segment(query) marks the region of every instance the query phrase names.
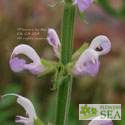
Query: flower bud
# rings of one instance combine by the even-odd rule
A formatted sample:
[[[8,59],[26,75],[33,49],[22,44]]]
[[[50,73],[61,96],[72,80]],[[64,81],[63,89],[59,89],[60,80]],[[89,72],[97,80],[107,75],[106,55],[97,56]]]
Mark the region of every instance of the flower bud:
[[[48,34],[47,38],[49,45],[51,45],[52,46],[55,53],[58,58],[60,57],[60,46],[61,46],[59,38],[55,30],[53,29],[48,29]]]

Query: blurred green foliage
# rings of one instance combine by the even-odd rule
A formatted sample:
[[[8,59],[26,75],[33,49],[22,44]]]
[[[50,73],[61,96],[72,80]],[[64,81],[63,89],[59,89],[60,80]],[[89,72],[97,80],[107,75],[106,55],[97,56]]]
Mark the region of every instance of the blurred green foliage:
[[[122,5],[118,10],[114,8],[111,4],[109,0],[97,0],[98,2],[105,11],[112,16],[117,18],[124,19],[125,19],[125,0],[121,0],[123,2]],[[117,3],[116,2],[116,4],[117,4]],[[120,0],[119,0],[119,1],[120,1]]]
[[[15,123],[13,122],[15,121],[11,119],[14,118],[16,115],[16,111],[14,105],[13,107],[15,99],[15,98],[11,96],[9,97],[7,97],[1,98],[0,103],[0,124],[4,125],[8,125],[9,122],[9,125],[14,125]],[[10,84],[12,85],[8,85],[7,88],[6,87],[3,91],[4,94],[9,93],[19,93],[21,90],[20,86],[17,84]]]

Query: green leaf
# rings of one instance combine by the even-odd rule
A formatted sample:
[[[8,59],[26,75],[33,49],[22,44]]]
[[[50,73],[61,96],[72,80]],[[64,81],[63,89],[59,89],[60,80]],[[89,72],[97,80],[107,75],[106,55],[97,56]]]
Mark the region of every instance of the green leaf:
[[[13,117],[11,116],[15,116],[15,109],[12,113],[13,107],[11,107],[15,101],[16,98],[12,96],[8,96],[10,97],[5,97],[0,99],[0,125],[7,125],[7,124],[11,125],[15,125],[13,121],[14,120],[11,121],[10,119]],[[10,93],[19,93],[21,90],[21,88],[19,84],[11,84],[7,86],[4,90],[4,92],[5,94]]]
[[[73,54],[72,59],[73,60],[77,59],[85,50],[86,49],[88,48],[89,44],[87,43],[85,43]]]
[[[5,95],[7,93],[19,93],[21,90],[21,86],[17,84],[13,83],[15,84],[11,84],[7,86],[4,90]]]
[[[42,122],[44,121],[41,121],[38,117],[35,121],[34,119],[34,125],[46,125]]]
[[[57,63],[56,62],[43,59],[41,60],[43,61],[41,61],[44,66],[47,67],[52,67],[56,65]]]
[[[0,101],[0,109],[6,108],[11,105],[12,105],[15,99],[15,97],[7,97],[1,100]]]
[[[42,58],[41,62],[44,66],[45,67],[45,71],[43,72],[41,73],[43,74],[39,74],[38,77],[40,77],[48,74],[56,70],[57,64],[57,63],[53,61],[50,61],[43,59]]]
[[[0,109],[6,108],[11,105],[12,105],[15,100],[15,97],[11,96],[12,97],[6,97],[0,100]],[[21,87],[19,85],[15,84],[10,84],[12,85],[8,85],[4,90],[4,92],[5,94],[10,93],[19,93],[21,91]]]

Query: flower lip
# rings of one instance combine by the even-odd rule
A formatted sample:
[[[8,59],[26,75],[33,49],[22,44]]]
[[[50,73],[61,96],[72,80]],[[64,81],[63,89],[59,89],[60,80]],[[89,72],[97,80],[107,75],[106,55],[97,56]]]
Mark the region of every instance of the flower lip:
[[[100,35],[96,37],[95,37],[92,41],[89,48],[94,49],[96,51],[98,51],[96,52],[100,55],[104,55],[108,53],[111,49],[111,43],[109,39],[107,39],[109,38],[104,35]]]
[[[16,120],[20,120],[20,117],[18,116],[16,116]]]
[[[10,63],[9,61],[12,71],[16,72],[20,72],[24,70],[23,66],[24,66],[26,62],[25,61],[24,59],[20,59],[17,57],[14,58],[14,56],[10,61]]]
[[[83,54],[82,53],[75,65],[74,70],[74,74],[80,76],[86,75],[90,75],[94,77],[98,73],[100,64],[98,57],[98,55],[96,51],[92,49],[88,48],[88,50],[87,48]]]

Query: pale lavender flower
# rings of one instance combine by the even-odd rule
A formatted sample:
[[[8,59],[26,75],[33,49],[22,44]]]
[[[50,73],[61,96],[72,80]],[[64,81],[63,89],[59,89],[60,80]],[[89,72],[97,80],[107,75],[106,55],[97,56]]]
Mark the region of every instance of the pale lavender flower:
[[[31,101],[28,99],[24,97],[17,94],[12,94],[14,93],[10,94],[7,94],[1,97],[9,96],[10,95],[18,97],[17,98],[17,103],[21,105],[25,110],[27,115],[27,117],[20,116],[16,116],[16,120],[15,121],[16,123],[20,123],[24,125],[34,125],[34,120],[38,119],[37,118],[37,116],[33,105]]]
[[[55,53],[58,58],[60,57],[60,48],[61,46],[59,38],[55,30],[51,28],[48,29],[48,34],[47,38],[49,45],[51,45],[52,46]]]
[[[10,62],[9,63],[12,70],[12,71],[16,72],[20,72],[24,70],[28,70],[33,74],[38,74],[44,71],[45,69],[43,65],[41,64],[41,60],[39,56],[36,52],[31,46],[23,44],[16,46],[14,49],[10,58]],[[24,59],[21,59],[17,56],[20,54],[22,54],[26,56],[30,59],[31,59],[32,62],[28,64],[26,62]]]
[[[89,49],[85,50],[85,52],[81,54],[78,60],[75,65],[74,70],[74,74],[80,76],[88,75],[95,76],[96,76],[97,72],[98,74],[100,63],[98,58],[98,54],[92,49]]]
[[[78,6],[78,7],[80,11],[81,12],[85,11],[92,3],[94,0],[74,0],[74,3],[73,4]]]
[[[93,49],[100,55],[104,55],[108,53],[111,49],[111,43],[109,39],[107,39],[109,38],[103,35],[98,35],[100,36],[95,37],[92,41],[89,48]]]
[[[105,36],[101,35],[92,40],[92,42],[89,47],[89,48],[84,51],[80,56],[78,60],[77,60],[73,70],[74,75],[83,76],[85,75],[96,76],[99,70],[100,64],[99,57],[100,55],[104,55],[108,53],[111,49],[111,45],[110,40]]]
[[[95,118],[87,125],[113,125],[112,120],[107,118],[104,119],[106,120],[101,120],[103,119],[99,120],[100,118],[100,116],[99,116]]]

